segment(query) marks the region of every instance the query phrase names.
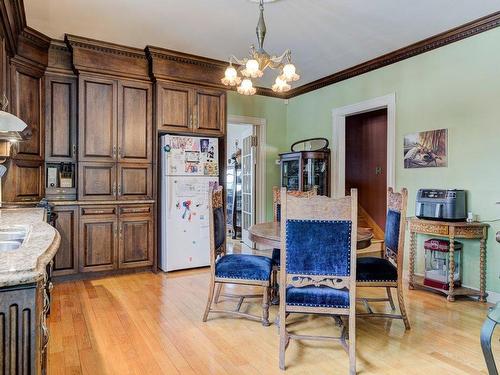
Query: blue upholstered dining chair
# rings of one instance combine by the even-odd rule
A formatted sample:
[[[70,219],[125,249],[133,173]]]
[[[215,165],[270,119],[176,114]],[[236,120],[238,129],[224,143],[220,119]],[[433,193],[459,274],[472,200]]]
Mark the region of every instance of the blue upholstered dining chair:
[[[357,191],[353,189],[350,196],[338,199],[321,196],[315,196],[307,198],[300,198],[288,195],[284,187],[281,191],[281,247],[280,294],[279,316],[280,346],[279,365],[281,369],[285,369],[285,352],[290,339],[332,340],[339,341],[349,354],[350,374],[355,374],[356,363],[355,348],[356,255],[357,211]],[[294,313],[305,314],[322,314],[347,317],[348,325],[348,345],[347,341],[347,331],[343,323],[339,337],[301,335],[287,330],[287,316]]]
[[[271,281],[272,279],[272,291],[273,301],[277,297],[278,291],[278,278],[277,274],[279,270],[280,266],[280,249],[273,249],[272,253],[273,271]],[[280,222],[281,212],[281,197],[280,199],[281,188],[273,185],[273,222]],[[287,194],[297,197],[305,198],[317,195],[317,188],[315,185],[312,190],[306,192],[298,191],[288,191]]]
[[[267,257],[247,254],[226,254],[226,224],[223,203],[223,188],[219,187],[215,189],[210,188],[209,200],[210,257],[211,269],[209,291],[206,308],[202,320],[206,321],[209,313],[223,313],[259,321],[265,326],[269,326],[269,306],[270,280],[272,265],[271,259]],[[263,294],[242,295],[236,294],[223,294],[227,297],[239,299],[235,310],[213,309],[214,299],[214,290],[223,284],[235,284],[264,288]],[[262,317],[239,311],[246,298],[262,298]]]
[[[367,309],[367,312],[357,314],[358,317],[381,317],[397,319],[403,319],[406,331],[410,329],[410,324],[408,319],[404,302],[403,291],[403,266],[404,244],[407,202],[408,193],[405,187],[399,193],[395,192],[389,186],[387,196],[387,212],[385,233],[385,237],[383,247],[383,257],[366,257],[357,259],[357,283],[358,287],[373,287],[386,288],[387,298],[360,298],[364,303]],[[400,314],[374,313],[368,302],[389,302],[392,310],[394,311],[395,307],[391,291],[392,287],[396,289],[400,311]]]

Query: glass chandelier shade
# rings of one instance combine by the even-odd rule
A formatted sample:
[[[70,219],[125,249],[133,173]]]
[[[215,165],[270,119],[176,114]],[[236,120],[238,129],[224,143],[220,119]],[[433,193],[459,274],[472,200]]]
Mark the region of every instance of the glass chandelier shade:
[[[272,86],[272,91],[281,93],[288,91],[292,88],[289,83],[300,79],[300,75],[296,73],[296,67],[291,61],[291,52],[288,48],[281,56],[270,56],[263,48],[266,31],[266,26],[264,20],[264,11],[263,0],[260,0],[259,8],[260,10],[260,15],[256,30],[258,45],[257,49],[253,44],[250,48],[249,58],[238,59],[234,56],[230,56],[228,68],[225,71],[225,75],[220,81],[227,86],[237,86],[238,93],[245,95],[252,95],[256,93],[256,89],[253,85],[252,79],[260,78],[264,75],[264,71],[268,68],[280,71],[275,82]],[[237,64],[237,68],[233,66],[233,63]]]

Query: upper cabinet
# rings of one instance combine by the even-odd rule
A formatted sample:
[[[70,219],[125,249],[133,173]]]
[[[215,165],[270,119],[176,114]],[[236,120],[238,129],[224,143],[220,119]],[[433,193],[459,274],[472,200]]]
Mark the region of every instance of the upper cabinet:
[[[193,85],[165,82],[158,82],[156,91],[157,95],[156,111],[157,125],[158,130],[167,132],[182,133],[199,133],[203,135],[221,136],[225,134],[226,115],[225,117],[226,105],[226,96],[225,91],[221,90],[207,89]]]
[[[45,113],[46,141],[46,161],[76,162],[77,158],[77,85],[76,78],[54,75],[47,75],[45,79],[46,92],[45,95],[46,100]]]
[[[118,84],[118,162],[147,163],[152,163],[152,145],[153,141],[152,132],[152,89],[149,83],[120,80]]]
[[[117,118],[117,89],[118,85],[116,80],[99,78],[87,76],[79,76],[79,161],[114,161],[117,157],[117,131],[118,127]]]

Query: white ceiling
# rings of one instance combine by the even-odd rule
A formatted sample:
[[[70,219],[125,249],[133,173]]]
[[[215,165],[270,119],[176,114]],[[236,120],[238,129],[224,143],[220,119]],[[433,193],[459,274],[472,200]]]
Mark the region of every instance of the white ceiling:
[[[270,54],[281,54],[285,48],[291,48],[294,61],[302,77],[294,86],[301,85],[373,58],[499,10],[500,4],[498,0],[281,0],[266,5],[265,14],[267,29],[265,48]],[[32,0],[24,0],[28,25],[53,38],[62,39],[66,33],[142,48],[151,45],[224,60],[232,54],[241,57],[246,55],[249,45],[256,42],[255,29],[258,18],[258,5],[247,0]],[[267,79],[257,84],[269,84],[274,78],[274,74],[266,73]]]

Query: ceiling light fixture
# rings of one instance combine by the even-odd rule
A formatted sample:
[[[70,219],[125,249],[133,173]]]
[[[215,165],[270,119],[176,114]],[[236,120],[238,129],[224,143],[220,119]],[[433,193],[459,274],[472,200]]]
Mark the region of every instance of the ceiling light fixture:
[[[296,72],[296,68],[291,61],[291,50],[287,49],[281,56],[270,56],[263,48],[266,31],[266,27],[264,19],[264,0],[259,0],[260,15],[256,29],[258,48],[251,44],[249,58],[239,59],[233,55],[229,59],[229,66],[225,71],[225,75],[220,81],[227,86],[237,86],[238,93],[245,95],[252,95],[256,93],[256,90],[251,79],[260,78],[264,75],[264,71],[268,68],[281,71],[271,89],[275,92],[285,92],[291,89],[289,82],[297,81],[300,77]],[[238,64],[238,67],[234,67],[233,63]]]

